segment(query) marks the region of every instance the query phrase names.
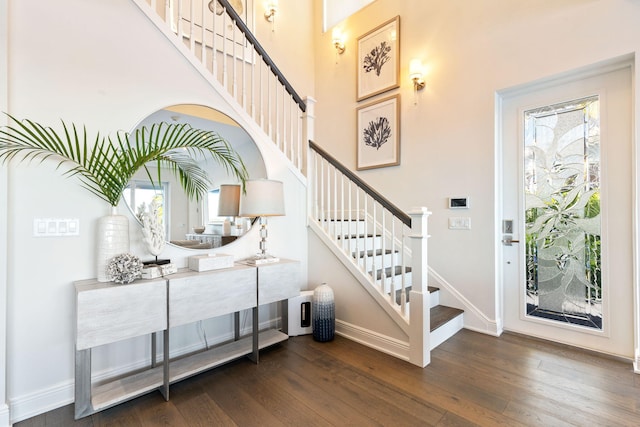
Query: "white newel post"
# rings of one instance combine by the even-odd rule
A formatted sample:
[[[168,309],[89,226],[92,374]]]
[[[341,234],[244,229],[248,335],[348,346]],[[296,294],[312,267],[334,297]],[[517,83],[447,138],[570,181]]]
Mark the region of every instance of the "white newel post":
[[[410,362],[415,365],[425,367],[430,363],[430,297],[428,289],[428,258],[427,254],[428,228],[428,218],[431,214],[426,207],[418,207],[408,212],[412,220],[412,225],[409,237],[411,240],[412,262],[411,268],[412,282],[410,294],[410,325],[409,329],[410,357]]]

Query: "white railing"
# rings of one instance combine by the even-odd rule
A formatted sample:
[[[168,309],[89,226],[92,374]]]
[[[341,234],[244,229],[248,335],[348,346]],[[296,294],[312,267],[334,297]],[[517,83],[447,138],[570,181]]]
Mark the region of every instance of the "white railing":
[[[139,7],[146,7],[165,25],[164,33],[192,53],[192,60],[197,61],[206,77],[222,87],[287,157],[297,169],[304,174],[306,165],[306,137],[303,132],[302,118],[307,106],[256,39],[241,16],[230,6],[227,0],[138,0],[134,0]]]
[[[340,250],[342,254],[366,279],[368,283],[400,316],[400,326],[409,334],[410,348],[410,361],[417,365],[424,366],[429,363],[429,298],[427,278],[427,219],[430,214],[426,208],[417,209],[407,214],[400,210],[318,146],[310,141],[309,165],[308,170],[309,217]]]
[[[351,172],[309,140],[313,134],[313,100],[303,101],[283,75],[241,18],[230,6],[227,0],[133,0],[215,87],[228,94],[248,118],[255,122],[300,172],[307,176],[310,220],[322,228],[344,255],[375,290],[385,309],[409,336],[409,361],[419,366],[425,366],[430,362],[429,343],[429,296],[427,282],[427,219],[430,213],[423,207],[407,215],[377,193]]]

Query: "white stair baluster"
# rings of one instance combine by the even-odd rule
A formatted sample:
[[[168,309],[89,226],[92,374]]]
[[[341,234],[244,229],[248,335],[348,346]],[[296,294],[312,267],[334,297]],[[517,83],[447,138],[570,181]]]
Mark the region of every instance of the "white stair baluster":
[[[352,220],[352,211],[353,207],[352,202],[352,185],[351,181],[348,181],[348,187],[347,185],[348,193],[348,223],[351,224]],[[344,239],[343,248],[346,252],[347,251],[349,256],[352,256],[350,248],[346,238],[350,233],[351,229],[347,228]],[[358,224],[357,220],[355,224]],[[359,228],[356,226],[356,230]]]
[[[406,315],[406,274],[405,251],[405,236],[404,232],[405,228],[403,225],[402,230],[403,230],[402,234],[400,252],[401,256],[401,300],[402,314]]]
[[[236,53],[237,46],[236,39],[236,32],[235,30],[236,24],[235,20],[232,20],[233,24],[232,35],[232,91],[233,97],[237,102],[238,98],[238,90],[237,75],[237,71],[238,57]]]
[[[206,5],[204,1],[202,1],[201,8],[202,23],[201,28],[201,52],[200,54],[201,58],[201,62],[206,66],[206,59],[207,55],[206,52],[206,33],[205,16],[206,18],[205,11]]]

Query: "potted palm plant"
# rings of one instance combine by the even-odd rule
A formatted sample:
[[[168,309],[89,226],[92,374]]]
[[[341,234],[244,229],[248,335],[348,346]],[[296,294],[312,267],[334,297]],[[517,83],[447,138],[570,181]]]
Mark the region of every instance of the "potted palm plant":
[[[187,124],[176,124],[160,123],[137,129],[133,133],[119,132],[114,137],[97,134],[89,137],[86,128],[62,122],[62,132],[29,120],[19,120],[8,114],[10,124],[0,128],[0,161],[4,164],[11,160],[26,161],[52,159],[58,162],[57,168],[61,168],[65,176],[78,178],[82,187],[112,206],[112,214],[99,219],[98,227],[98,256],[97,275],[99,282],[112,280],[106,272],[107,261],[112,257],[129,251],[128,218],[116,213],[116,208],[126,188],[134,174],[141,169],[145,170],[151,182],[160,182],[160,167],[168,169],[175,176],[189,198],[198,200],[204,196],[211,186],[206,171],[201,168],[195,160],[196,155],[211,157],[244,185],[247,175],[245,165],[235,150],[217,132],[193,128]],[[157,164],[157,174],[152,175],[147,166],[151,161]]]

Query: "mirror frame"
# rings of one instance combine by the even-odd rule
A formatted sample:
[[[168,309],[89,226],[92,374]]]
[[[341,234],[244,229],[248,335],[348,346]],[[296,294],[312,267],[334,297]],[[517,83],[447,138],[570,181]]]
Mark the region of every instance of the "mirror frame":
[[[185,199],[179,183],[175,182],[173,174],[162,175],[163,187],[167,181],[170,189],[168,200],[169,209],[165,217],[167,222],[165,226],[167,235],[166,244],[183,249],[196,250],[211,249],[224,246],[244,236],[256,219],[240,218],[243,232],[232,229],[233,234],[225,235],[226,221],[221,221],[219,217],[204,220],[208,203],[204,200],[197,202],[187,200],[187,206],[178,208],[175,198]],[[210,106],[194,104],[175,104],[156,111],[148,115],[134,127],[133,131],[143,126],[161,122],[174,123],[188,123],[195,128],[213,130],[230,143],[233,148],[237,150],[246,166],[250,179],[267,178],[265,160],[255,141],[242,126],[226,114]],[[208,159],[211,164],[213,173],[211,179],[213,186],[208,193],[218,190],[222,184],[239,184],[235,178],[227,174],[215,161]],[[128,199],[124,197],[124,203],[142,227],[136,211],[137,207],[131,206]],[[137,181],[149,181],[144,170],[140,176],[133,179]],[[186,221],[178,220],[177,226],[173,224],[178,211],[186,210],[178,215]],[[196,233],[194,227],[205,227],[204,233]],[[175,193],[175,187],[180,188],[179,193]],[[222,174],[215,174],[222,170]]]

